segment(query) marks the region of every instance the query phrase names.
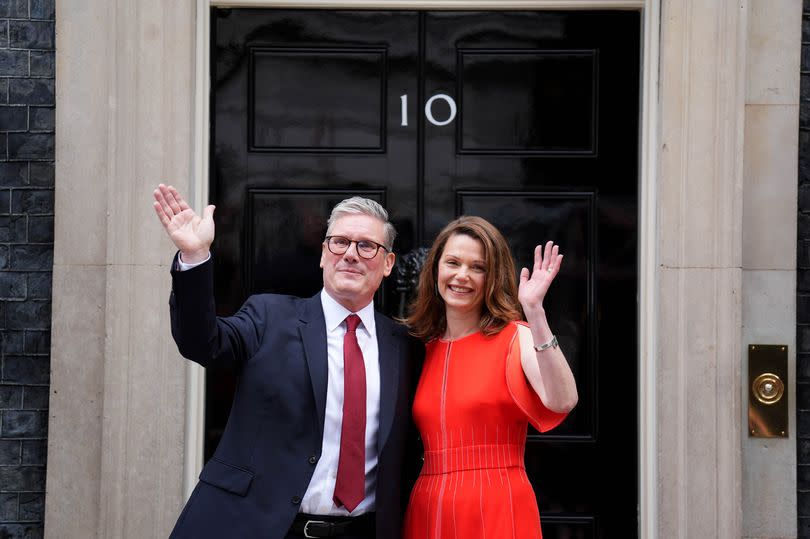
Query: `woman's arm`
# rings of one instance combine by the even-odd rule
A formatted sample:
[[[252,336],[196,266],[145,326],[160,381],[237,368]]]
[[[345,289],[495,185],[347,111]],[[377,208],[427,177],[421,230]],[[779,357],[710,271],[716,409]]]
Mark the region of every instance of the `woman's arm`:
[[[578,396],[575,379],[567,361],[559,346],[550,348],[537,352],[534,347],[536,342],[532,334],[532,329],[520,324],[518,328],[520,342],[521,362],[524,372],[530,384],[545,406],[553,412],[566,413],[573,409],[578,400]]]
[[[566,414],[576,405],[578,398],[574,376],[548,324],[543,304],[544,298],[551,284],[558,273],[564,256],[559,254],[559,248],[550,241],[546,243],[544,255],[542,246],[536,246],[534,254],[534,265],[532,273],[527,267],[521,270],[518,296],[530,327],[519,326],[519,332],[521,355],[521,362],[524,372],[532,387],[549,410]]]

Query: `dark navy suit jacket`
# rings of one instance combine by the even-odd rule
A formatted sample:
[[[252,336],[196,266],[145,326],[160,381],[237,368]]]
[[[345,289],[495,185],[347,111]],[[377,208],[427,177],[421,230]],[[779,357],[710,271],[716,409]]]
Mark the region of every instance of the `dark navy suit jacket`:
[[[202,365],[227,365],[238,371],[238,384],[227,425],[213,457],[205,464],[198,483],[175,525],[171,538],[283,538],[291,526],[321,453],[327,390],[327,346],[325,320],[319,295],[307,299],[269,294],[251,296],[233,317],[215,316],[212,262],[208,262],[184,272],[173,271],[173,288],[170,300],[172,333],[182,355]],[[380,373],[379,453],[376,498],[376,525],[378,539],[399,538],[403,511],[418,459],[413,448],[413,430],[410,416],[411,401],[423,347],[409,337],[405,329],[380,313],[375,313]]]

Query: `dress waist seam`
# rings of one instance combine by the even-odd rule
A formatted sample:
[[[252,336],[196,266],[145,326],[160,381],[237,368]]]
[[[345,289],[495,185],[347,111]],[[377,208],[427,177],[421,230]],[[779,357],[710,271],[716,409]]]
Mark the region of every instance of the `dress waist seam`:
[[[465,446],[433,451],[426,451],[421,475],[434,475],[459,471],[486,470],[492,470],[512,468],[524,468],[524,446],[513,444],[494,444],[490,445]]]

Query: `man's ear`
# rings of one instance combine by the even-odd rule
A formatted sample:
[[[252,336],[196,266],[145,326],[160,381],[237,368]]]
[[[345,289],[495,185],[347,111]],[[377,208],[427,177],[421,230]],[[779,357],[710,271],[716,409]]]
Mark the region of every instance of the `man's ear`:
[[[324,261],[326,254],[326,250],[327,248],[325,244],[322,244],[322,251],[320,259],[319,266],[322,270],[324,267]]]
[[[396,258],[395,254],[393,252],[389,252],[385,254],[384,267],[384,276],[389,276],[394,266]]]

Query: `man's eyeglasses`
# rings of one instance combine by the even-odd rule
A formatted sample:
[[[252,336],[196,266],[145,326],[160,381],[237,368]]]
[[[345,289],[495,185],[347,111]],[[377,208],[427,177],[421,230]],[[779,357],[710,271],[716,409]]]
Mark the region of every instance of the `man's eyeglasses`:
[[[356,250],[359,256],[365,259],[373,259],[381,248],[388,253],[388,249],[384,246],[371,240],[354,240],[341,236],[327,236],[325,241],[330,252],[337,255],[342,255],[348,250],[352,243],[356,243]]]

